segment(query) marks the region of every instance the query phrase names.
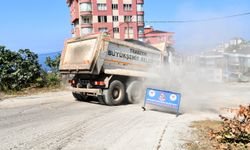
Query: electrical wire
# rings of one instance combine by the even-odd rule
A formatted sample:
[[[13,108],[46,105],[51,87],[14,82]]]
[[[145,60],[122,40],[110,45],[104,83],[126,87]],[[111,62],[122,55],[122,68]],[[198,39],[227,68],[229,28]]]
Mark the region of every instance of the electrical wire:
[[[243,13],[237,14],[226,16],[220,17],[216,17],[204,19],[199,19],[183,20],[167,20],[163,21],[165,20],[159,21],[161,20],[157,21],[158,20],[154,21],[145,21],[145,23],[193,23],[204,22],[215,21],[220,20],[224,20],[229,18],[233,18],[237,17],[250,15],[250,12],[246,12],[248,13]]]

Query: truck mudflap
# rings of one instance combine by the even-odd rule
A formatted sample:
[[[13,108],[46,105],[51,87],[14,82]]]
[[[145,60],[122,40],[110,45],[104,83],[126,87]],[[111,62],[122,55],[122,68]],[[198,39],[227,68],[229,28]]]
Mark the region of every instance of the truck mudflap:
[[[95,89],[81,88],[73,88],[73,86],[70,90],[73,92],[84,93],[89,96],[99,96],[103,95],[103,93],[101,89]]]

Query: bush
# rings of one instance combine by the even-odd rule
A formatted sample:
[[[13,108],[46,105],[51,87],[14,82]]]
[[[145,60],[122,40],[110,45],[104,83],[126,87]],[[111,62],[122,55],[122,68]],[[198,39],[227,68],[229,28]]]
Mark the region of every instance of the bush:
[[[59,67],[60,63],[61,54],[59,54],[53,59],[50,57],[46,57],[46,59],[45,64],[51,69],[52,73],[57,73],[58,75],[59,71]]]
[[[47,57],[45,63],[50,69],[52,71],[50,72],[45,75],[47,80],[46,79],[47,83],[47,86],[59,86],[61,81],[61,79],[59,71],[59,67],[61,54],[58,54],[53,60],[51,57]]]
[[[223,120],[222,128],[221,130],[217,132],[213,131],[211,133],[212,138],[217,140],[219,143],[230,144],[235,144],[236,146],[240,146],[247,147],[250,143],[250,105],[245,107],[241,105],[239,109],[235,111],[236,115],[233,119],[230,119],[226,117],[222,116],[219,117]],[[230,147],[226,147],[226,149],[228,148]]]
[[[38,59],[38,55],[32,52],[28,49],[20,49],[19,51],[15,52],[5,48],[4,46],[0,46],[0,91],[7,92],[14,91],[18,91],[28,87],[37,87],[41,88],[44,87],[48,87],[59,86],[60,84],[59,64],[60,62],[60,54],[53,59],[49,57],[46,58],[46,62],[44,63],[52,70],[49,73],[43,70],[39,64]]]
[[[5,48],[4,46],[0,46],[0,90],[3,91],[10,91],[8,90],[17,91],[27,87],[31,86],[31,84],[36,83],[37,78],[41,77],[40,76],[40,72],[41,68],[38,62],[38,55],[32,52],[28,49],[21,49],[17,52],[15,52]]]
[[[59,86],[61,81],[61,79],[59,75],[60,74],[56,74],[50,73],[47,75],[47,85],[51,87],[52,86]]]
[[[36,83],[35,87],[42,88],[47,86],[47,72],[45,70],[41,69],[40,73],[40,77],[36,79]]]

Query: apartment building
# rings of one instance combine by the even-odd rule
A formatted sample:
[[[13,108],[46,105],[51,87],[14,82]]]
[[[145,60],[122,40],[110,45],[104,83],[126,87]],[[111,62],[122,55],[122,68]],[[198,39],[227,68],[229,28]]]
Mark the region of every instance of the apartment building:
[[[104,32],[108,32],[112,37],[124,40],[125,39],[130,39],[143,40],[144,36],[144,11],[143,7],[144,3],[144,0],[66,0],[67,3],[70,9],[71,16],[72,30],[72,36],[75,37],[82,36],[93,33]]]
[[[221,44],[214,49],[210,51],[204,52],[199,56],[199,62],[202,67],[207,68],[214,68],[221,69],[223,74],[223,77],[225,81],[250,81],[250,42],[247,41],[241,38],[233,38],[228,42]]]

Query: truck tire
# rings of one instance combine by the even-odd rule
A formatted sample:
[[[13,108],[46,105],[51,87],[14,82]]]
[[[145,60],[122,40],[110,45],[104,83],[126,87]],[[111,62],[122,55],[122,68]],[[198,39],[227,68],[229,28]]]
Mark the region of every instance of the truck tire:
[[[143,101],[143,99],[144,89],[141,82],[139,81],[134,81],[132,82],[128,85],[128,86],[126,90],[128,103],[133,104],[141,102],[139,101]]]
[[[87,101],[87,96],[80,93],[72,92],[72,94],[77,101]]]
[[[98,97],[97,95],[97,98],[100,104],[102,105],[106,105],[105,101],[104,100],[104,96],[99,95]]]
[[[125,95],[125,89],[124,85],[121,81],[115,80],[113,81],[112,81],[109,87],[109,89],[107,89],[103,90],[104,98],[105,103],[110,106],[116,105],[120,105],[124,101]]]

